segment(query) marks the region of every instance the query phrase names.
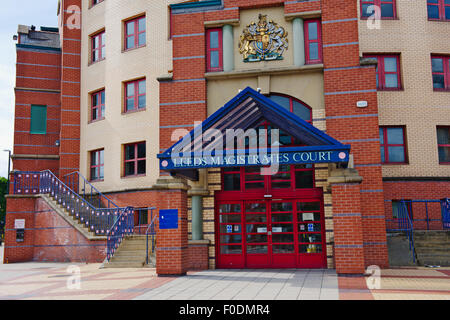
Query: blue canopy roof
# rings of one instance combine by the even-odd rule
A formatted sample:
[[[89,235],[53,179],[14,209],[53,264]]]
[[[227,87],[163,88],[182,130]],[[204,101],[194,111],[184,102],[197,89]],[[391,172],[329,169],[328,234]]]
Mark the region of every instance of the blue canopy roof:
[[[247,87],[231,100],[204,121],[201,125],[201,135],[194,129],[185,137],[176,143],[162,154],[158,155],[161,170],[167,170],[174,174],[186,175],[188,170],[211,167],[239,166],[237,162],[233,166],[233,161],[227,161],[226,156],[230,156],[230,151],[219,152],[213,151],[210,155],[226,157],[221,161],[213,161],[209,163],[207,159],[198,158],[204,150],[215,150],[218,142],[216,139],[211,139],[211,132],[220,132],[224,137],[228,129],[241,129],[245,131],[252,128],[257,128],[262,121],[266,121],[293,137],[305,146],[280,148],[279,153],[294,154],[299,155],[303,152],[327,152],[327,157],[319,153],[317,159],[304,155],[300,161],[300,156],[296,156],[299,161],[292,160],[288,163],[315,163],[338,162],[348,162],[350,146],[344,145],[291,112],[282,107],[270,99],[249,87]],[[233,150],[234,156],[250,154],[248,150]],[[240,165],[256,165],[241,160]],[[273,151],[270,148],[263,150],[269,154]],[[184,160],[180,162],[175,161],[182,158]],[[187,158],[186,152],[190,152]]]

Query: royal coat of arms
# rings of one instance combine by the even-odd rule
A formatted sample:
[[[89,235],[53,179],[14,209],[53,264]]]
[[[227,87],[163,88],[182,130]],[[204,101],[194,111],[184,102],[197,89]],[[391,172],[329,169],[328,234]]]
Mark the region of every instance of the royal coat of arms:
[[[253,22],[244,29],[243,33],[240,37],[239,49],[244,58],[244,62],[272,61],[273,60],[282,60],[284,51],[288,49],[289,44],[287,38],[288,34],[284,28],[271,20],[267,21],[267,15],[260,14],[258,23]]]

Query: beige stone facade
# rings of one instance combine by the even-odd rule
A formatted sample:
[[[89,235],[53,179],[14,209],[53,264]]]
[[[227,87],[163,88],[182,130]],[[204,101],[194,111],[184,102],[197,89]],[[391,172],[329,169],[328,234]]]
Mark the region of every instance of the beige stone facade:
[[[450,32],[450,22],[429,21],[427,17],[427,5],[425,1],[396,0],[398,20],[381,20],[380,29],[370,29],[367,25],[368,21],[360,19],[359,26],[361,55],[366,54],[389,53],[400,54],[401,79],[403,88],[399,91],[378,91],[380,126],[397,125],[406,126],[407,148],[409,161],[408,165],[383,165],[383,177],[450,177],[450,166],[439,165],[436,126],[450,124],[450,93],[433,91],[433,86],[431,66],[431,54],[450,54],[450,43],[447,39]]]
[[[180,2],[173,0],[155,1],[135,0],[131,1],[109,0],[90,7],[90,0],[84,0],[82,16],[83,26],[82,32],[81,79],[81,172],[89,178],[89,151],[104,148],[105,162],[105,180],[94,184],[103,192],[145,188],[152,186],[160,175],[156,156],[159,152],[159,84],[156,78],[172,69],[172,44],[169,38],[169,4]],[[123,144],[146,141],[147,158],[146,177],[123,178]],[[146,77],[146,110],[124,115],[124,94],[123,83],[127,81]],[[146,14],[146,46],[124,52],[124,20]],[[105,119],[94,123],[89,123],[91,103],[90,93],[105,88],[106,98],[106,112]],[[104,60],[90,64],[91,35],[103,29],[106,31],[106,54]]]

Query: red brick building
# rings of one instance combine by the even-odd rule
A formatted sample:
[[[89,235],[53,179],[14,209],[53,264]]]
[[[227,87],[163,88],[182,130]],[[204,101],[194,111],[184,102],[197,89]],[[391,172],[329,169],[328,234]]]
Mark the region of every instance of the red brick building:
[[[266,0],[257,1],[215,0],[188,2],[168,1],[167,16],[136,3],[134,8],[123,8],[113,0],[109,10],[103,2],[91,4],[65,0],[60,2],[60,29],[19,27],[17,68],[13,195],[8,198],[5,259],[11,262],[33,260],[100,261],[115,254],[123,236],[136,226],[156,225],[156,267],[159,274],[183,274],[189,269],[225,268],[335,268],[338,273],[362,273],[370,265],[389,267],[387,229],[395,229],[400,213],[395,201],[407,199],[443,199],[450,194],[449,172],[437,170],[434,176],[395,173],[395,165],[407,165],[408,146],[405,128],[402,120],[394,124],[385,121],[383,86],[393,92],[401,77],[398,56],[366,50],[363,29],[369,15],[367,5],[354,1],[344,2],[336,0],[294,1]],[[448,161],[448,122],[433,124],[438,136],[436,150],[441,166]],[[434,86],[440,86],[438,62],[446,63],[447,56],[441,52],[433,61]],[[430,210],[434,229],[443,229],[440,206]],[[381,22],[402,9],[391,0],[393,7],[382,6]],[[415,228],[424,228],[422,209],[413,210]],[[256,131],[258,158],[252,158],[252,130]],[[121,229],[120,241],[112,236],[118,223],[126,220]],[[153,19],[158,21],[156,33],[146,32]],[[128,222],[130,207],[135,209],[131,228]],[[149,207],[156,207],[159,214],[153,219]],[[270,175],[264,167],[278,166]],[[145,128],[146,133],[135,133],[133,128]],[[104,22],[98,16],[118,17]],[[227,130],[241,131],[231,138]],[[82,21],[79,29],[68,23]],[[24,219],[25,228],[14,225]],[[149,127],[144,125],[146,120],[156,122]],[[154,35],[159,46],[149,40]],[[23,239],[16,235],[25,229]],[[144,54],[155,54],[149,61]],[[390,71],[394,60],[397,71]],[[115,39],[123,48],[113,46]],[[54,175],[39,171],[50,170]]]

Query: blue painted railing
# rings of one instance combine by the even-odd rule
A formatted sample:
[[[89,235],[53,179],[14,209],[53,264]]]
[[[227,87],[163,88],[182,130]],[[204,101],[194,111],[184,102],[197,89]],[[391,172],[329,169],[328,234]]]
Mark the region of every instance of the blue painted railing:
[[[49,170],[39,172],[13,172],[13,193],[20,195],[48,194],[71,215],[97,236],[105,236],[118,219],[118,217],[128,208],[96,208],[88,201],[73,190],[60,180]]]
[[[414,242],[414,230],[413,223],[409,214],[409,210],[410,202],[402,200],[400,203],[400,207],[398,211],[398,215],[397,219],[393,220],[387,220],[390,221],[395,221],[391,224],[391,228],[387,229],[388,232],[404,232],[409,242],[409,249],[412,254],[414,264],[416,262],[416,258]]]
[[[134,210],[131,206],[122,211],[117,220],[108,232],[107,237],[107,259],[109,262],[122,242],[125,236],[133,234],[134,230]]]
[[[84,198],[94,206],[98,208],[120,208],[115,203],[103,194],[96,188],[78,171],[68,174],[63,177],[65,184]]]
[[[443,228],[446,229],[450,229],[450,198],[446,198],[441,200],[441,208],[442,216]]]
[[[153,253],[155,252],[156,242],[156,230],[155,225],[156,219],[158,215],[153,215],[153,210],[157,210],[155,209],[157,208],[154,207],[150,208],[151,212],[151,222],[148,227],[146,231],[146,263],[148,266],[149,262],[149,252],[150,246],[151,248],[151,252]],[[149,244],[149,240],[151,240],[151,246]]]

